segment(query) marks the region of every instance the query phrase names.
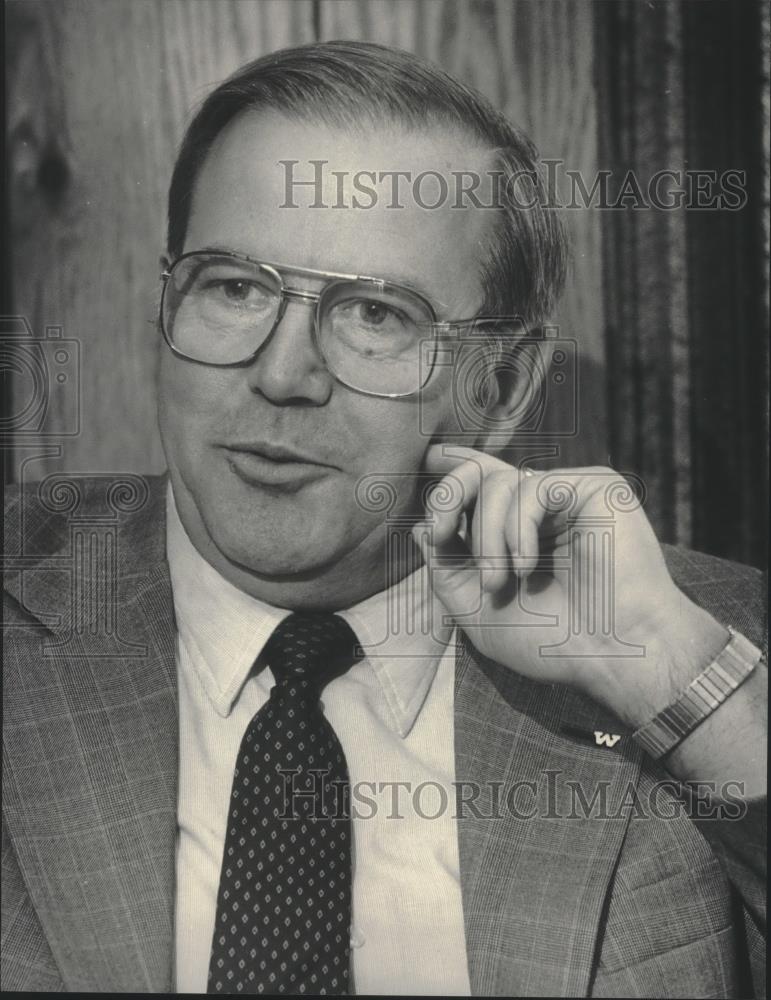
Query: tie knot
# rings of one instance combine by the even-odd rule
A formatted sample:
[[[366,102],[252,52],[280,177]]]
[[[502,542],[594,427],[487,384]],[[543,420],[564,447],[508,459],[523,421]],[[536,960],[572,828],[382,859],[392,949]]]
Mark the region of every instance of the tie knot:
[[[355,651],[358,643],[355,633],[345,620],[338,615],[326,612],[297,612],[291,614],[277,626],[264,647],[264,659],[271,669],[278,686],[291,679],[302,678],[312,681],[314,688],[320,692],[327,683],[346,672],[357,658]]]

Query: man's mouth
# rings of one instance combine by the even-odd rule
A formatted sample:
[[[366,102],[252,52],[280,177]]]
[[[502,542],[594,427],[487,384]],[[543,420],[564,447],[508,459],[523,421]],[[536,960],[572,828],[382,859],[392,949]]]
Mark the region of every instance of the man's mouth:
[[[234,474],[245,483],[255,486],[271,486],[296,489],[308,482],[328,475],[335,467],[304,452],[270,442],[240,442],[224,446],[225,454],[229,465]]]

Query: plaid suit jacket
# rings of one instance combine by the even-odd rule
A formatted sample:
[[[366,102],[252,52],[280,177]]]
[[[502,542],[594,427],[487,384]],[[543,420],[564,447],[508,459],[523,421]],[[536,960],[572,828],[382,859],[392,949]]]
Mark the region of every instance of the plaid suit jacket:
[[[7,513],[4,696],[2,987],[7,990],[171,992],[177,779],[175,632],[171,589],[165,556],[164,477],[56,477],[12,495]],[[744,818],[701,821],[678,812],[679,792],[656,784],[667,776],[645,760],[618,721],[565,687],[535,683],[480,657],[464,639],[456,657],[455,735],[456,777],[467,801],[457,822],[470,985],[475,995],[563,996],[738,997],[763,995],[765,803],[752,802]],[[763,595],[757,571],[680,549],[665,549],[670,569],[678,585],[719,619],[738,628],[759,645],[763,641]],[[596,729],[623,735],[614,748],[598,746],[582,736]],[[516,794],[534,788],[541,808],[529,819]],[[496,787],[513,794],[511,809],[495,809]],[[577,788],[587,801],[591,808],[577,808]]]

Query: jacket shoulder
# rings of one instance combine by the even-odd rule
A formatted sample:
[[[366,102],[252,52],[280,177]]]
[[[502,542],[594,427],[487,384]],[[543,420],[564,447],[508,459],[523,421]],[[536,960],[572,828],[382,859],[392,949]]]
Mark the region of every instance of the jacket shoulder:
[[[70,525],[74,520],[87,520],[92,517],[114,521],[122,526],[143,518],[149,510],[157,511],[163,508],[167,477],[163,475],[62,473],[49,476],[44,480],[5,485],[4,520],[4,553],[7,560],[23,556],[27,565],[36,558],[48,557],[66,544]]]
[[[5,623],[45,621],[48,614],[71,613],[71,581],[79,574],[96,581],[109,565],[114,581],[147,572],[165,561],[165,516],[166,476],[143,476],[135,474],[74,474],[54,474],[41,481],[6,487],[5,498],[3,569]]]

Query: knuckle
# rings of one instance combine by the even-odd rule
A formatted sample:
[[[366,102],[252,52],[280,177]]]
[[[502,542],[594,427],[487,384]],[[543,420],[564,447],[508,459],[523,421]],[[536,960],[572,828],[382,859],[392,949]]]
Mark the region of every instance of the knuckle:
[[[489,485],[493,488],[500,489],[515,484],[517,480],[516,474],[513,470],[507,469],[494,469],[488,474],[487,478]]]

